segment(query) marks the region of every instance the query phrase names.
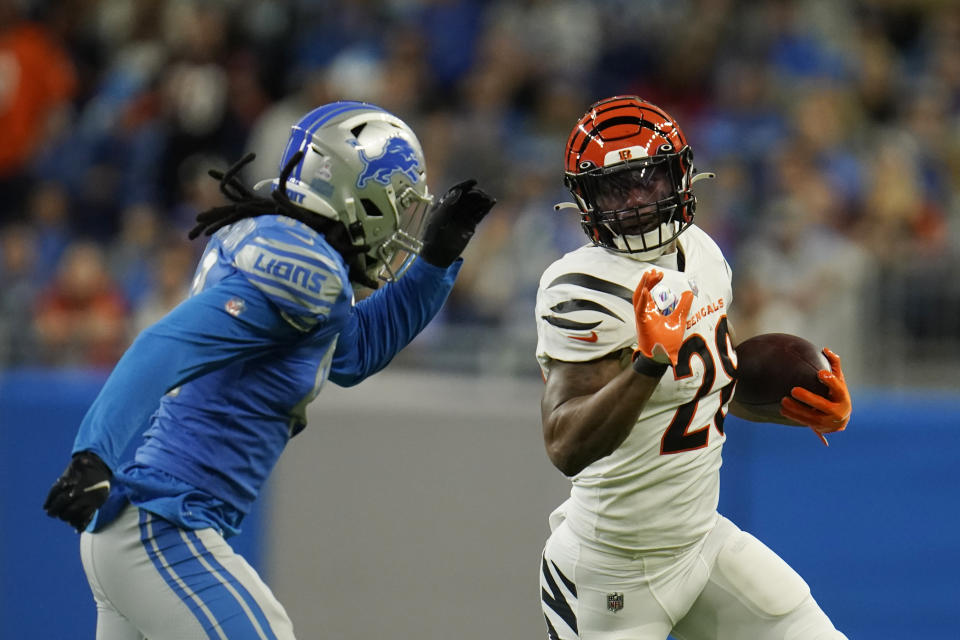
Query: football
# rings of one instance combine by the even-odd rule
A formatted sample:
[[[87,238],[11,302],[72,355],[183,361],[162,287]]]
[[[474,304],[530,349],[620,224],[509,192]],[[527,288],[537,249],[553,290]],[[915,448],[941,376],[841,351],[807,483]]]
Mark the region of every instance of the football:
[[[792,388],[800,386],[820,395],[828,395],[828,388],[817,377],[818,371],[830,368],[828,361],[815,345],[801,337],[782,333],[769,333],[752,337],[737,346],[737,382],[733,399],[760,417],[767,417],[775,421],[784,420],[780,413],[780,399],[789,395]]]

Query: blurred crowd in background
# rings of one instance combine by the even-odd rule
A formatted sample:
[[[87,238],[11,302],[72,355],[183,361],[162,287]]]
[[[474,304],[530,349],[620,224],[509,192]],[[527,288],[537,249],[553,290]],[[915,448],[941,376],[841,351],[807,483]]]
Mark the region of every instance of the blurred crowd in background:
[[[423,141],[432,191],[473,176],[500,200],[469,249],[461,278],[441,317],[398,360],[406,366],[536,376],[533,306],[539,275],[550,262],[586,241],[574,212],[555,213],[553,204],[570,199],[562,184],[564,145],[572,125],[593,101],[614,94],[635,94],[660,105],[679,121],[693,147],[697,169],[716,172],[718,179],[697,183],[698,221],[722,246],[735,273],[733,323],[739,339],[770,330],[797,333],[840,352],[851,384],[955,386],[960,346],[960,2],[894,0],[593,0],[166,0],[0,0],[0,367],[111,366],[136,334],[183,299],[204,242],[185,239],[196,213],[222,201],[208,168],[224,169],[250,150],[258,155],[244,177],[250,183],[273,176],[291,124],[310,108],[338,99],[370,100],[407,120]]]

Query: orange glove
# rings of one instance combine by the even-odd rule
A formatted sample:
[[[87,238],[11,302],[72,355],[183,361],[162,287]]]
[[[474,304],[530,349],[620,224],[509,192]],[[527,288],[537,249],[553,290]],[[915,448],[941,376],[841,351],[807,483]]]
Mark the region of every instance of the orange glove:
[[[663,315],[652,298],[651,289],[663,279],[663,273],[654,269],[644,273],[633,295],[638,342],[638,347],[634,354],[635,361],[640,355],[661,363],[668,361],[672,365],[676,365],[679,351],[683,340],[687,316],[693,301],[693,293],[685,290],[673,311],[668,315]]]
[[[781,401],[781,414],[787,418],[808,426],[815,431],[824,444],[828,444],[824,434],[843,431],[848,424],[852,410],[851,400],[841,367],[841,358],[829,349],[825,348],[823,352],[830,364],[831,370],[821,370],[817,377],[830,389],[827,397],[820,396],[802,387],[794,387],[791,391],[791,397],[784,397]]]

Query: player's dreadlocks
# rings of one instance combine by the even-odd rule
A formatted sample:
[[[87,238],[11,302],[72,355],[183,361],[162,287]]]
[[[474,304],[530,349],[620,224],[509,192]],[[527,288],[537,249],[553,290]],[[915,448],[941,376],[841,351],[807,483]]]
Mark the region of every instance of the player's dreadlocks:
[[[209,236],[221,228],[243,219],[266,215],[282,215],[300,221],[325,236],[326,240],[343,258],[349,267],[349,277],[351,281],[373,289],[378,288],[378,283],[367,274],[362,267],[363,261],[356,259],[371,249],[368,245],[354,246],[346,227],[343,223],[310,212],[296,205],[289,199],[285,188],[273,189],[270,198],[259,196],[241,182],[237,175],[241,169],[255,159],[255,153],[249,153],[231,166],[225,173],[214,169],[209,170],[208,174],[219,182],[220,190],[232,203],[211,208],[196,215],[197,224],[187,235],[192,240],[203,234]],[[285,185],[293,170],[303,157],[303,151],[297,151],[282,169],[279,179],[279,185]]]

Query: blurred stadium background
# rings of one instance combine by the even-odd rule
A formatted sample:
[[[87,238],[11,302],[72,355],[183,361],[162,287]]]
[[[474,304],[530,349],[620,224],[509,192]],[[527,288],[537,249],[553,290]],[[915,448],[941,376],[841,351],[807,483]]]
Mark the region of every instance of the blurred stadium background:
[[[291,122],[311,107],[337,99],[371,100],[409,121],[424,143],[432,191],[475,176],[501,201],[468,249],[466,265],[443,315],[382,374],[353,391],[328,390],[315,402],[312,426],[285,455],[266,500],[238,542],[267,576],[305,637],[542,638],[535,570],[547,514],[566,492],[566,481],[550,467],[539,443],[533,300],[540,273],[551,261],[584,241],[574,216],[554,213],[552,204],[568,199],[561,182],[563,146],[570,127],[592,101],[612,94],[635,93],[666,108],[684,127],[699,169],[716,171],[719,179],[698,185],[698,222],[720,242],[736,274],[733,321],[740,339],[771,330],[797,333],[840,352],[857,403],[851,428],[826,451],[798,432],[741,425],[729,430],[721,509],[799,567],[826,608],[851,638],[955,638],[960,627],[960,545],[956,542],[960,393],[960,4],[951,0],[500,0],[0,0],[0,481],[0,638],[91,638],[94,614],[75,549],[75,535],[44,517],[38,505],[66,458],[76,425],[110,366],[136,334],[182,299],[203,243],[185,240],[195,214],[221,198],[207,168],[224,168],[249,150],[259,154],[246,179],[272,178]]]

